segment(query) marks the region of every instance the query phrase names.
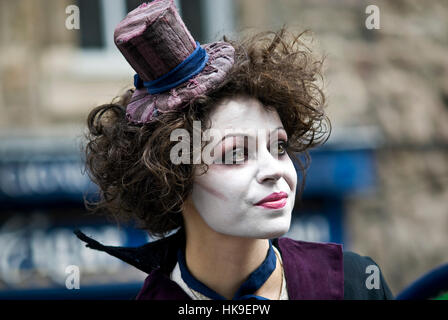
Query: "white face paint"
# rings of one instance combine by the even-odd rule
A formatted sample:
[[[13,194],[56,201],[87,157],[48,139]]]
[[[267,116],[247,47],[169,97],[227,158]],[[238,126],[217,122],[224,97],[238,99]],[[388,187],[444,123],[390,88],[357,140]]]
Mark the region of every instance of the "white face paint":
[[[215,231],[227,235],[257,238],[275,238],[289,231],[292,210],[294,205],[297,180],[297,174],[293,164],[286,151],[287,136],[277,112],[266,110],[258,100],[251,98],[241,98],[225,101],[215,107],[211,114],[211,129],[218,129],[224,137],[226,129],[233,129],[235,133],[249,129],[253,134],[242,136],[233,135],[222,140],[210,142],[215,145],[213,159],[218,160],[222,159],[226,153],[237,154],[236,160],[242,159],[244,148],[248,146],[248,141],[252,139],[256,147],[252,154],[248,153],[244,161],[237,164],[226,164],[223,160],[220,164],[212,163],[205,174],[199,175],[203,172],[197,167],[192,193],[192,202],[202,218],[209,227]],[[279,192],[284,192],[288,198],[264,204],[266,206],[254,205],[267,196]],[[273,143],[276,148],[278,143],[278,157],[273,156],[274,152],[270,147]]]

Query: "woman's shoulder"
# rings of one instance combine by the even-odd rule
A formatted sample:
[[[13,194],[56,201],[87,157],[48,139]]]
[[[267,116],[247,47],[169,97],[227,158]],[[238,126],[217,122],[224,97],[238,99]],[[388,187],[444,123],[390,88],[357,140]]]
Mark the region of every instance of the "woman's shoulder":
[[[273,241],[274,246],[278,246],[282,257],[284,270],[287,282],[289,298],[292,300],[341,300],[344,296],[343,291],[344,281],[342,245],[334,243],[312,242],[292,239],[287,237],[281,237]]]
[[[369,256],[361,256],[360,254],[350,251],[343,251],[344,277],[344,299],[353,300],[386,300],[395,299],[386,281],[378,264]]]
[[[394,298],[377,263],[370,256],[363,256],[355,252],[343,250],[343,244],[327,242],[317,242],[297,240],[286,237],[282,237],[273,242],[278,245],[286,255],[287,259],[291,260],[297,270],[313,270],[313,275],[318,274],[324,280],[326,274],[332,274],[332,278],[336,277],[341,278],[340,282],[333,279],[325,279],[329,282],[338,282],[343,288],[343,295],[344,299],[353,300],[388,300]]]

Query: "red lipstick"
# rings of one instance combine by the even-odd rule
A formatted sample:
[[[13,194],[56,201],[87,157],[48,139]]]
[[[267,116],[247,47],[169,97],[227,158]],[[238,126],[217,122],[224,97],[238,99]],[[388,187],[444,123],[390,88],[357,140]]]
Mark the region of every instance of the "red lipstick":
[[[271,209],[278,209],[283,207],[286,205],[287,201],[288,194],[284,192],[279,192],[277,193],[273,193],[264,198],[255,204],[255,205],[260,206]]]

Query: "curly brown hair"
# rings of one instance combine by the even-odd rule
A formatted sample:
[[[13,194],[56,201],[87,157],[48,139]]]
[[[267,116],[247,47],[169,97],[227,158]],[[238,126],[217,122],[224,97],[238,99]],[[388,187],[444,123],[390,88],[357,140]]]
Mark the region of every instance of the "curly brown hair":
[[[302,40],[307,31],[295,35],[284,27],[276,32],[261,32],[234,42],[224,37],[224,41],[231,43],[235,49],[235,63],[221,87],[206,95],[197,97],[182,110],[176,110],[159,114],[153,123],[133,124],[126,121],[126,107],[135,89],[130,89],[110,103],[96,107],[89,113],[87,121],[88,131],[86,135],[87,143],[84,148],[86,168],[91,179],[99,188],[99,201],[91,202],[84,199],[86,207],[90,212],[110,214],[118,220],[134,220],[140,228],[147,230],[151,236],[163,236],[178,227],[183,226],[182,207],[192,189],[195,165],[187,164],[173,164],[170,160],[170,150],[178,142],[170,140],[170,134],[175,129],[182,128],[193,134],[193,121],[200,121],[205,130],[208,126],[208,116],[215,105],[224,98],[242,95],[257,98],[266,108],[277,111],[288,135],[288,154],[296,163],[301,172],[302,178],[297,193],[299,200],[305,184],[306,169],[311,161],[307,150],[326,141],[331,131],[331,124],[324,111],[325,97],[321,87],[323,58],[318,59]],[[304,155],[303,161],[296,155]]]

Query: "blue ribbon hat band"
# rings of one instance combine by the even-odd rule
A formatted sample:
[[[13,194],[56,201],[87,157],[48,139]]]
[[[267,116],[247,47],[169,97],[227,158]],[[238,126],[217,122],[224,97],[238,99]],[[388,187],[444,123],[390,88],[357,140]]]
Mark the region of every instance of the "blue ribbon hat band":
[[[134,86],[138,89],[145,87],[150,94],[156,94],[165,92],[187,81],[202,71],[207,63],[209,57],[205,49],[200,46],[199,42],[196,42],[196,48],[186,59],[169,72],[154,80],[150,81],[143,81],[138,74],[134,74]]]
[[[240,286],[232,300],[246,300],[250,299],[261,300],[270,300],[264,297],[252,294],[257,291],[267,280],[275,270],[277,258],[272,246],[271,240],[269,240],[269,249],[266,257],[262,264],[255,270],[251,273],[244,283]],[[182,278],[189,287],[214,300],[226,300],[226,298],[211,289],[194,277],[187,268],[184,253],[182,249],[179,249],[178,254],[178,261]]]

